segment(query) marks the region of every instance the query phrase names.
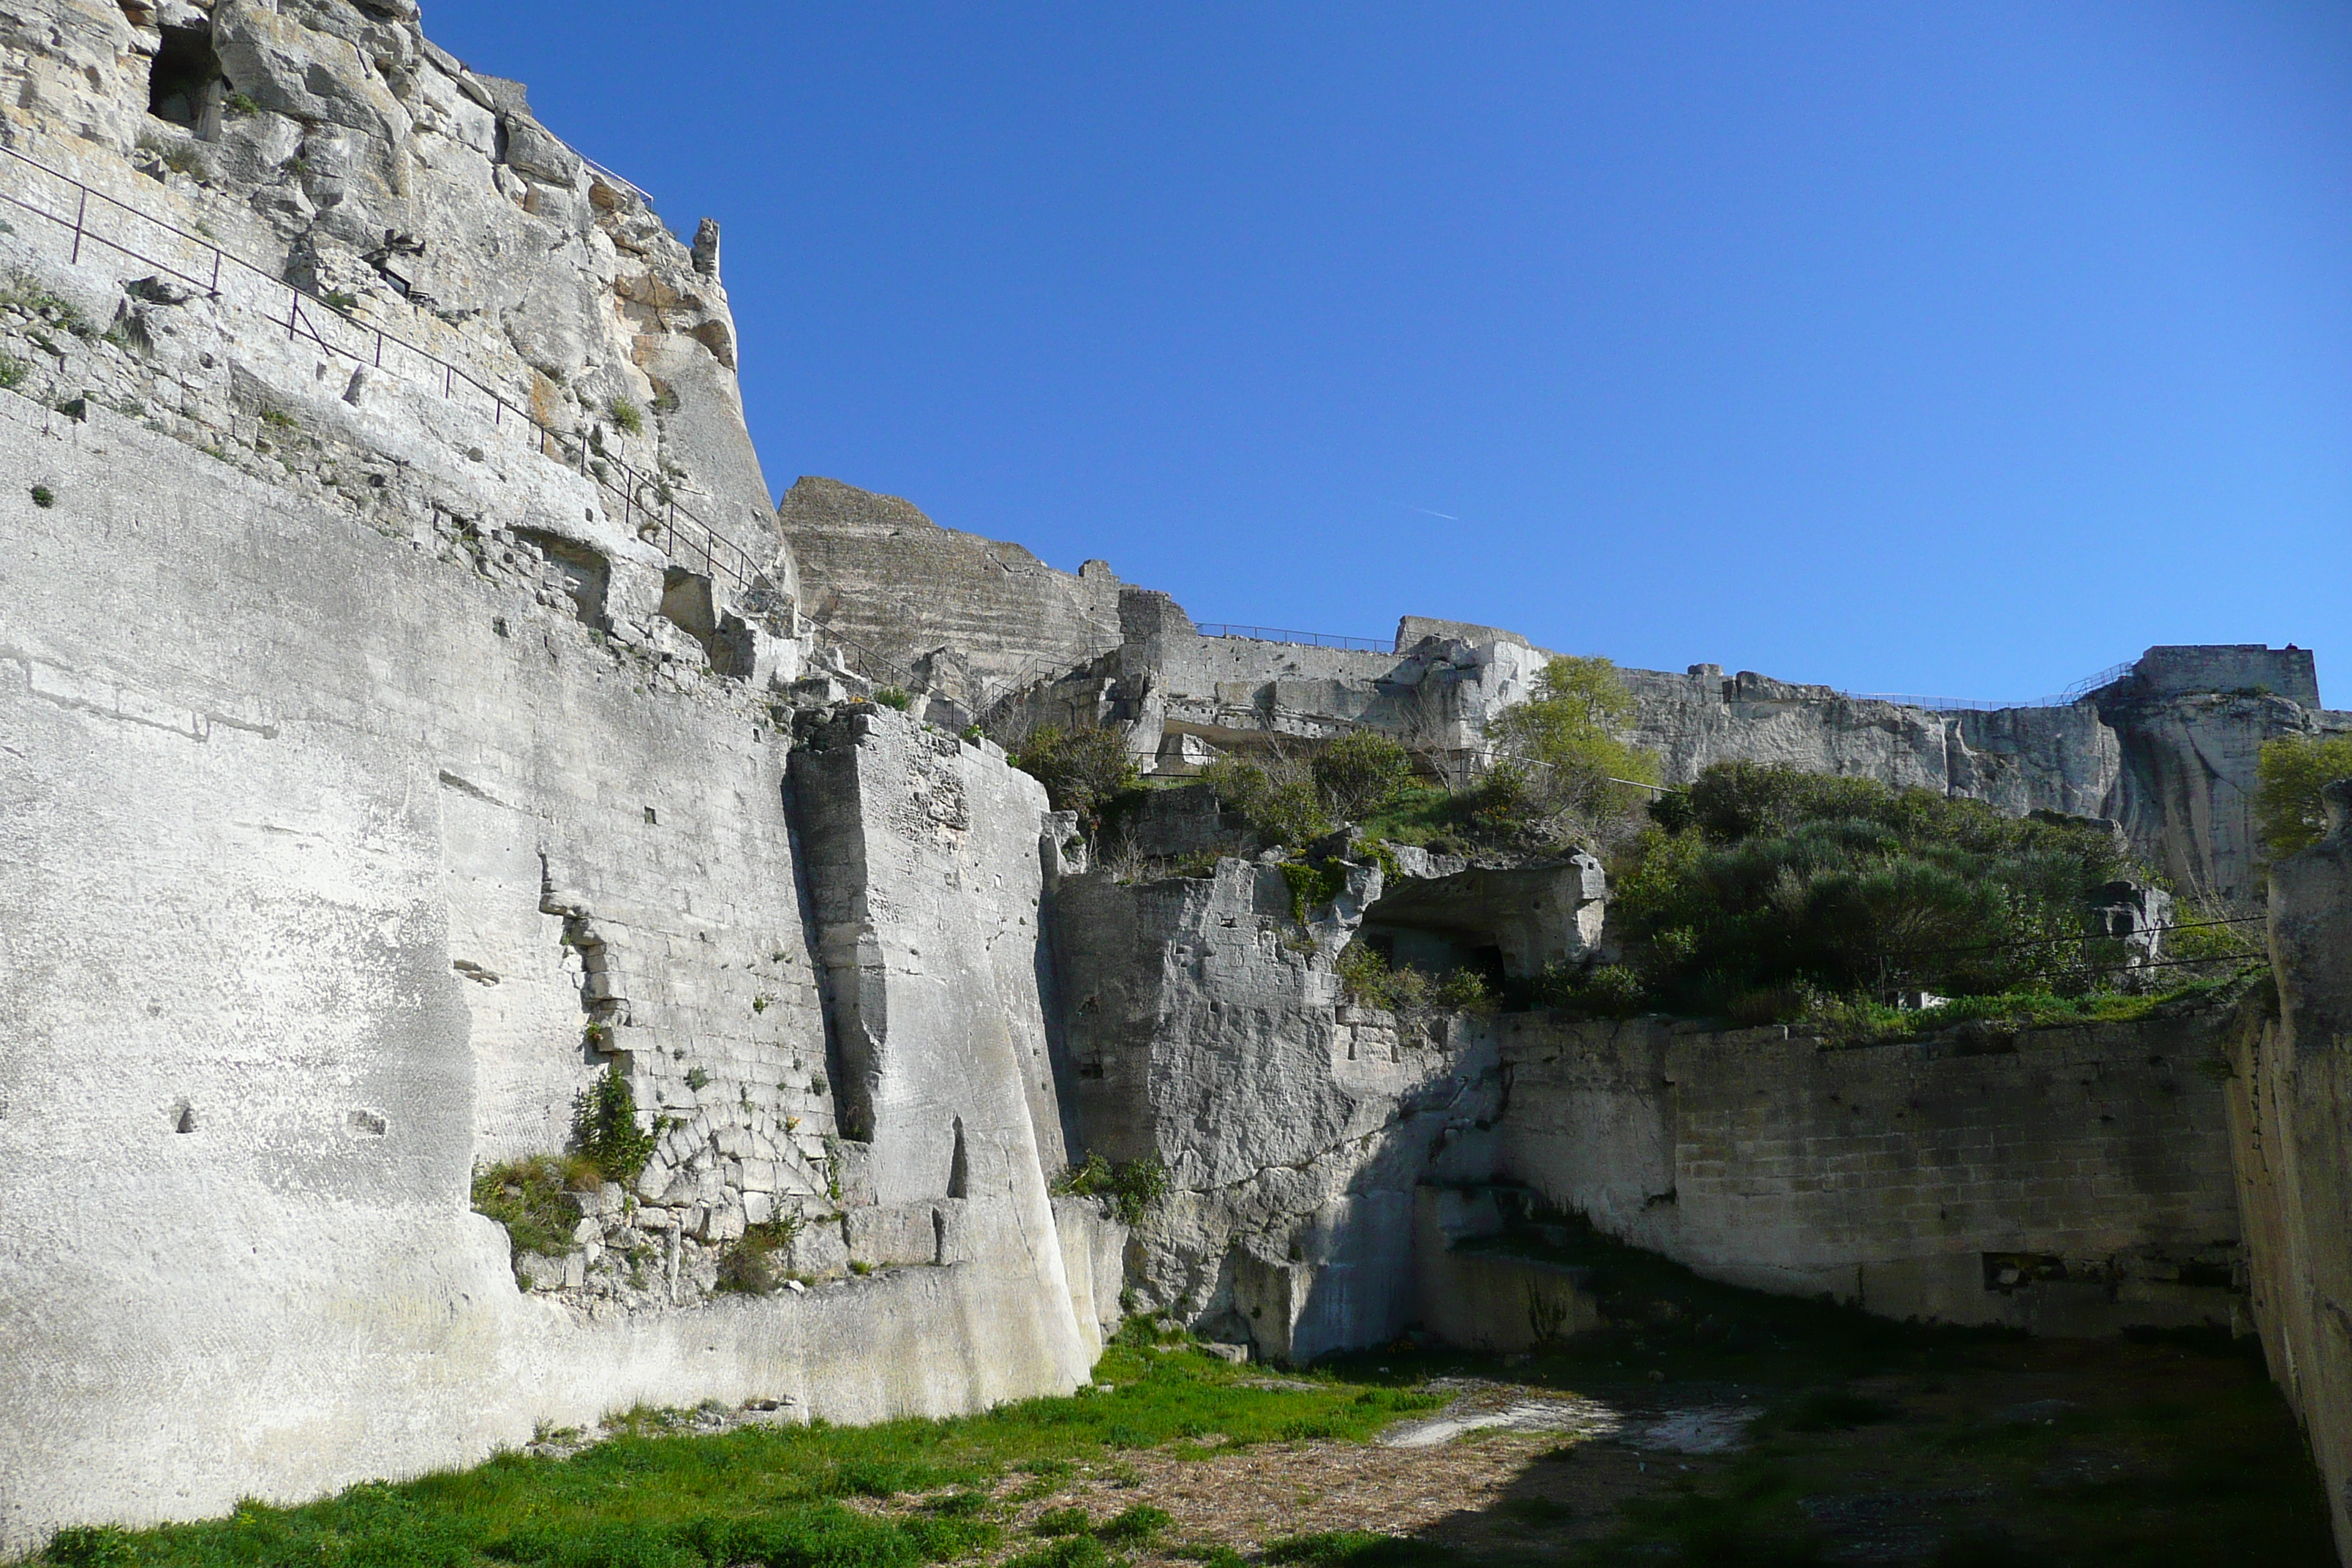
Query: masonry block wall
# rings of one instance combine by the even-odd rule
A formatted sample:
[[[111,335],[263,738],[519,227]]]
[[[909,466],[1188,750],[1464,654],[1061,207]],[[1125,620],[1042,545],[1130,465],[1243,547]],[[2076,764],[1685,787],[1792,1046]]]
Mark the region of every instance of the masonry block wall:
[[[2237,1321],[2242,1268],[2223,1097],[2225,1016],[2210,1011],[2134,1023],[2016,1032],[1958,1032],[1926,1041],[1841,1049],[1776,1028],[1724,1034],[1682,1033],[1661,1021],[1569,1022],[1537,1015],[1500,1021],[1509,1104],[1502,1122],[1502,1170],[1618,1237],[1734,1283],[1791,1293],[1824,1293],[1889,1316],[2008,1324],[2056,1333],[2095,1333],[2127,1324]]]

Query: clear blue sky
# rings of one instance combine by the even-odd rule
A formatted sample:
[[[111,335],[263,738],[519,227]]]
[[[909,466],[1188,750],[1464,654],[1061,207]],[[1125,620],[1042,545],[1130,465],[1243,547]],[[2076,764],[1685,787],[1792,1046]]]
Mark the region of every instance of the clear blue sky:
[[[719,218],[751,427],[773,488],[810,472],[908,497],[941,523],[1022,542],[1060,567],[1097,555],[1208,619],[1384,636],[1405,611],[1502,624],[1549,646],[1659,668],[1707,661],[1861,689],[2004,698],[2041,695],[2158,641],[2294,641],[2318,650],[2325,691],[2352,703],[2352,5],[2284,3],[1397,5],[621,5],[601,0],[427,0],[427,32],[481,70],[524,79],[546,124],[649,190],[676,230]]]

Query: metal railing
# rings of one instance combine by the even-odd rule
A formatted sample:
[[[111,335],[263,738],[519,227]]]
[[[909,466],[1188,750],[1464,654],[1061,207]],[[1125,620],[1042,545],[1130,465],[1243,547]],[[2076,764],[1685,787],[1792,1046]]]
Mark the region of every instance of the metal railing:
[[[228,250],[207,236],[191,232],[115,198],[11,147],[0,146],[0,167],[21,168],[57,182],[70,195],[71,216],[0,185],[0,205],[56,225],[69,237],[68,265],[79,265],[85,246],[100,246],[204,292],[208,297],[284,322],[290,339],[306,340],[327,354],[439,389],[446,400],[486,402],[493,426],[528,428],[539,454],[575,469],[620,500],[621,523],[675,560],[744,595],[761,574],[757,558],[679,502],[666,479],[642,471],[604,447],[598,427],[566,434],[548,426],[466,368],[358,316],[334,300],[303,289]],[[881,683],[906,684],[908,672],[867,647],[805,616],[852,672]],[[283,306],[232,300],[223,285],[242,283],[284,292]],[[133,220],[156,231],[140,244],[121,226]],[[643,196],[635,186],[592,163],[591,167]]]
[[[1195,623],[1195,629],[1201,636],[1295,644],[1350,651],[1392,652],[1394,638],[1375,638],[1220,623]]]
[[[2014,709],[2069,707],[2131,673],[2136,668],[2137,660],[2126,660],[2074,683],[2062,693],[2036,699],[2014,700],[1984,700],[1892,693],[1842,691],[1840,695],[1853,700],[1870,700],[1940,711],[1990,711]]]
[[[102,247],[219,300],[283,323],[290,339],[306,341],[327,354],[438,389],[446,399],[461,405],[472,402],[499,428],[512,423],[530,431],[540,454],[575,469],[619,500],[622,525],[683,563],[699,563],[705,574],[742,593],[760,575],[760,564],[751,553],[678,502],[667,479],[637,469],[604,447],[599,427],[567,433],[548,426],[467,368],[359,316],[333,300],[302,289],[202,236],[142,211],[16,149],[0,146],[0,166],[27,170],[64,186],[70,215],[0,186],[0,204],[57,226],[70,240],[68,265],[79,265],[86,247]],[[226,286],[258,284],[285,297],[264,304],[233,298]],[[125,231],[134,222],[155,231],[142,237]]]

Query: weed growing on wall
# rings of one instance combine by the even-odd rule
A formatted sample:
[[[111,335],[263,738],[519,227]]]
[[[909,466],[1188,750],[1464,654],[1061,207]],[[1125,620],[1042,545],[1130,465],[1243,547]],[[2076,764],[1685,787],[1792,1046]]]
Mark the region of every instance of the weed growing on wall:
[[[655,1134],[638,1127],[633,1093],[616,1061],[608,1065],[592,1084],[574,1096],[571,1131],[575,1149],[595,1165],[607,1179],[627,1184],[641,1173],[655,1147]]]
[[[913,700],[912,693],[902,688],[894,685],[882,687],[873,693],[873,700],[879,704],[899,711],[907,711],[911,706]]]
[[[644,431],[644,419],[641,412],[635,405],[626,398],[616,396],[609,401],[606,407],[607,416],[615,427],[631,436],[641,436]]]
[[[2256,813],[2259,834],[2269,859],[2277,860],[2318,842],[2326,824],[2319,790],[2327,783],[2352,776],[2352,734],[2326,736],[2291,735],[2263,742],[2259,754]]]
[[[1410,965],[1396,967],[1369,943],[1360,941],[1351,942],[1333,966],[1349,1000],[1359,1005],[1402,1013],[1444,1012],[1492,1012],[1498,1002],[1486,976],[1474,970],[1461,969],[1437,975]]]
[[[594,1192],[604,1175],[593,1161],[576,1154],[535,1156],[478,1169],[471,1186],[472,1208],[506,1226],[512,1252],[560,1256],[571,1250],[581,1211],[569,1195],[575,1192]]]
[[[1170,1187],[1168,1171],[1156,1156],[1115,1165],[1097,1153],[1089,1155],[1083,1164],[1066,1171],[1052,1184],[1055,1193],[1102,1199],[1122,1223],[1131,1226],[1139,1223],[1151,1206],[1164,1197]]]
[[[803,1216],[794,1214],[747,1227],[743,1235],[729,1247],[719,1260],[718,1277],[719,1290],[748,1294],[767,1294],[782,1287],[788,1276],[781,1260],[803,1225]]]

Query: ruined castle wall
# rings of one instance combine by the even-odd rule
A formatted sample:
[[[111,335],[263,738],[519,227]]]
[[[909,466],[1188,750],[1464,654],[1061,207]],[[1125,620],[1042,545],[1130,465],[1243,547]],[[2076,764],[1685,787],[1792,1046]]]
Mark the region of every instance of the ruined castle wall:
[[[2352,1552],[2352,1245],[2343,1220],[2352,1198],[2351,1075],[2346,1060],[2352,1026],[2352,784],[2331,784],[2331,832],[2320,843],[2271,868],[2269,937],[2277,990],[2245,1008],[2231,1049],[2230,1114],[2239,1193],[2246,1224],[2253,1310],[2271,1371],[2305,1426],[2326,1488],[2339,1552]]]
[[[805,609],[830,631],[852,639],[904,669],[934,648],[951,646],[967,663],[977,689],[934,671],[945,695],[982,708],[1015,685],[1045,679],[1103,653],[1119,642],[1118,596],[1122,584],[1103,562],[1088,562],[1076,575],[1054,570],[1021,546],[940,527],[908,501],[817,477],[803,477],[786,492],[776,510],[776,521],[802,565]]]
[[[785,800],[786,739],[736,685],[604,639],[516,567],[425,548],[260,482],[100,408],[78,422],[0,392],[0,535],[13,584],[0,618],[0,1303],[11,1347],[0,1368],[0,1542],[19,1548],[57,1522],[183,1517],[474,1460],[545,1421],[576,1425],[619,1406],[770,1395],[842,1421],[948,1412],[1072,1385],[1085,1363],[1058,1242],[1025,1252],[992,1241],[796,1296],[711,1298],[712,1259],[757,1212],[796,1208],[841,1248],[821,996]],[[645,1112],[673,1119],[646,1175],[572,1256],[586,1269],[519,1287],[502,1231],[467,1207],[476,1162],[554,1145],[572,1089],[607,1058],[625,1065]],[[659,572],[615,547],[615,594]],[[1028,1121],[1022,1079],[997,1095]],[[609,1019],[608,1055],[585,1033]]]
[[[1944,1037],[1926,1041],[1837,1050],[1776,1027],[1727,1034],[1685,1033],[1658,1019],[1581,1023],[1535,1014],[1501,1019],[1500,1053],[1509,1081],[1500,1169],[1614,1235],[1735,1283],[1790,1293],[1826,1293],[1887,1316],[2003,1323],[2054,1333],[2100,1333],[2127,1323],[2231,1322],[2240,1235],[2219,1070],[2225,1018],[2209,1011],[2126,1024]]]

